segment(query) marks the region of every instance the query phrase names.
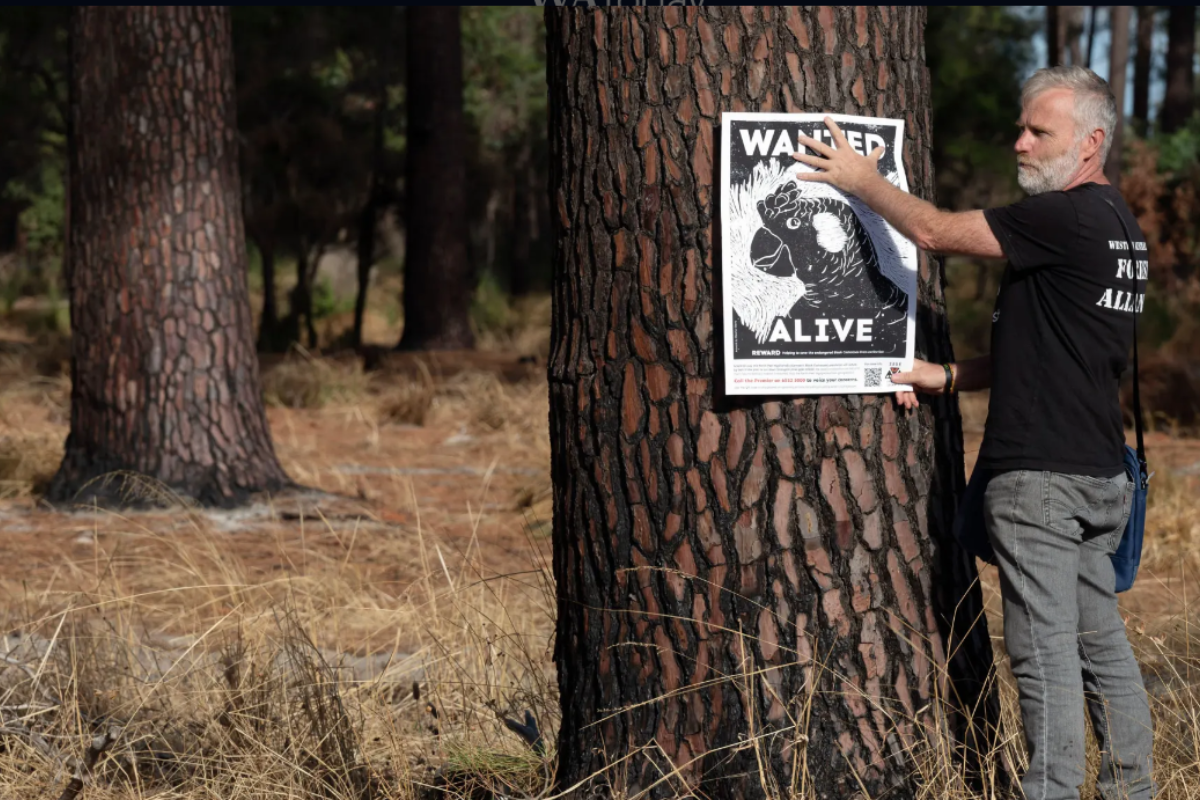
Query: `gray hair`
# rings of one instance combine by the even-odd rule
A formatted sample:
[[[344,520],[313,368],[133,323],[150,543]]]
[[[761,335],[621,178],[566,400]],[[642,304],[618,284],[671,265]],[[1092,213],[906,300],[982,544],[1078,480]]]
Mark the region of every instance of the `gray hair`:
[[[1105,137],[1099,155],[1101,164],[1105,163],[1111,146],[1118,118],[1116,100],[1107,82],[1090,69],[1077,65],[1041,68],[1023,85],[1021,98],[1023,106],[1045,91],[1060,88],[1072,89],[1074,99],[1073,115],[1076,127],[1075,138],[1077,143],[1095,129],[1103,130]]]

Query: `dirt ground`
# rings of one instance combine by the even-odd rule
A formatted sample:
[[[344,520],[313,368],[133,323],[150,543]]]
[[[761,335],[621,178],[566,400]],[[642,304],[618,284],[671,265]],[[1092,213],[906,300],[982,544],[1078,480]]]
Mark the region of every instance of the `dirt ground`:
[[[0,523],[6,544],[0,566],[0,605],[19,606],[21,597],[65,594],[94,587],[106,577],[118,577],[126,593],[158,592],[169,582],[160,567],[193,558],[200,538],[251,584],[271,585],[284,576],[352,575],[381,596],[400,597],[434,572],[449,580],[483,580],[545,568],[549,557],[550,479],[545,385],[536,360],[504,356],[471,356],[462,366],[443,356],[434,365],[437,377],[421,376],[422,370],[394,366],[388,379],[372,378],[343,363],[313,378],[346,390],[308,408],[269,407],[268,415],[278,455],[291,476],[314,491],[299,491],[240,511],[172,510],[121,513],[81,510],[67,515],[37,502],[34,484],[52,474],[67,432],[66,380],[10,376],[0,404],[0,469],[9,458],[8,480],[0,481]],[[1200,476],[1200,441],[1153,433],[1147,439],[1153,467],[1196,489]],[[1148,574],[1124,601],[1136,615],[1165,613],[1174,602],[1180,576]],[[966,467],[972,468],[981,439],[985,400],[964,402]],[[404,404],[422,406],[420,425],[405,421]],[[264,372],[269,393],[274,372],[287,363],[275,358]],[[984,569],[985,582],[994,596],[995,570]],[[411,398],[412,384],[425,385],[423,396]],[[164,624],[178,609],[164,602]]]

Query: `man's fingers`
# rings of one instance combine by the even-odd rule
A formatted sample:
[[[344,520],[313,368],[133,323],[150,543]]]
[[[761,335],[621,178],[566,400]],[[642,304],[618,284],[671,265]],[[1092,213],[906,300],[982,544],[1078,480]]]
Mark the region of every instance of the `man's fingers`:
[[[800,153],[795,153],[791,156],[795,160],[815,168],[827,168],[829,165],[829,161],[818,156],[808,155]]]
[[[915,377],[914,372],[897,372],[890,375],[890,379],[893,383],[900,384],[912,384]]]
[[[849,145],[843,133],[838,125],[830,117],[826,117],[824,121],[834,140],[838,149],[848,149]]]
[[[829,182],[829,175],[825,172],[802,172],[794,174],[797,180],[813,182]]]
[[[883,155],[885,151],[884,147],[881,146],[876,148],[870,153],[869,157],[873,163],[878,164]]]
[[[818,153],[827,157],[831,157],[835,153],[834,149],[820,141],[804,135],[797,136],[797,142],[812,151]],[[793,154],[794,158],[799,154]]]

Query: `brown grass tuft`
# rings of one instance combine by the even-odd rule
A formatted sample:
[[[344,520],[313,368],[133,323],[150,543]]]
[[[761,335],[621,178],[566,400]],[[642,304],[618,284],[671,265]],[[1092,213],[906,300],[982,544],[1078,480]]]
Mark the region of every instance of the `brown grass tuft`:
[[[270,405],[294,409],[319,409],[329,405],[358,403],[368,394],[371,380],[358,361],[343,362],[315,357],[297,346],[281,362],[263,370],[261,377],[264,399]]]

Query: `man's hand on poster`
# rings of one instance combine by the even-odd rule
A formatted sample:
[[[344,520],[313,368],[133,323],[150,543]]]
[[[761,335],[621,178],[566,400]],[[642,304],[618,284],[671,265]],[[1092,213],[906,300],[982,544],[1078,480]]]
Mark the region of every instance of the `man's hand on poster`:
[[[934,364],[918,359],[914,359],[912,370],[907,372],[898,372],[890,376],[891,382],[911,385],[918,391],[932,395],[938,395],[943,394],[946,384],[945,369],[939,364]],[[896,399],[898,404],[907,409],[913,409],[918,407],[919,403],[915,392],[907,391],[896,392]]]
[[[877,147],[867,156],[860,155],[852,149],[840,128],[831,118],[826,117],[824,121],[835,143],[835,148],[807,136],[798,136],[796,141],[818,155],[797,152],[792,154],[792,158],[819,171],[796,173],[797,180],[822,182],[831,184],[845,192],[857,195],[868,180],[879,179],[878,163],[885,151],[883,147]]]

